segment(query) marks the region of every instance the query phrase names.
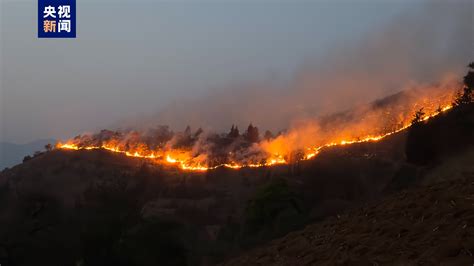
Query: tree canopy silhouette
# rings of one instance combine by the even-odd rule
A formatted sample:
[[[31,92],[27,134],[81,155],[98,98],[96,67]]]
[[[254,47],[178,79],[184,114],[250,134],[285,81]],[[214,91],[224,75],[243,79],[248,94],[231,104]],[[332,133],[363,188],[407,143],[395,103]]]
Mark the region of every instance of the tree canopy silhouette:
[[[426,113],[422,110],[425,108],[420,108],[419,110],[415,112],[413,119],[412,118],[411,124],[417,124],[421,122],[425,114]]]
[[[259,141],[259,132],[257,127],[255,127],[251,124],[250,123],[247,129],[247,133],[246,131],[245,136],[247,140],[248,141],[254,143]]]
[[[229,133],[228,132],[228,137],[231,138],[236,138],[240,136],[239,130],[237,126],[232,125],[232,126]]]
[[[457,106],[465,105],[473,102],[474,79],[474,62],[471,62],[468,66],[470,69],[464,78],[463,77],[464,86],[463,90],[459,92],[456,99],[455,100],[454,105]]]

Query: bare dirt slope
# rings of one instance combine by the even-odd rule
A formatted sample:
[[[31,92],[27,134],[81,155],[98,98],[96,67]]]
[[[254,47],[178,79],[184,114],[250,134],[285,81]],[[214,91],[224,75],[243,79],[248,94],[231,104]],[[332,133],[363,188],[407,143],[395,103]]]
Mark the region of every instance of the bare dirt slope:
[[[474,172],[465,172],[462,178],[400,192],[376,204],[362,207],[342,215],[330,218],[322,222],[308,226],[304,230],[291,233],[284,237],[235,259],[229,261],[224,265],[474,265]]]

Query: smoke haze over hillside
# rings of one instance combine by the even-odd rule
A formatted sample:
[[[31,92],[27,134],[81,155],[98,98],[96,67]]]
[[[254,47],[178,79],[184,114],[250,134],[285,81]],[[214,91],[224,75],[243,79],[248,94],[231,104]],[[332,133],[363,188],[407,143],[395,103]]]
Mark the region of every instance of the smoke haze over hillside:
[[[115,2],[112,13],[109,2],[80,2],[78,16],[78,38],[70,40],[44,40],[36,38],[36,1],[2,1],[1,26],[1,48],[0,141],[25,142],[41,138],[65,139],[80,133],[96,131],[105,128],[146,128],[166,123],[176,130],[183,130],[186,125],[219,131],[226,130],[234,123],[243,128],[251,122],[260,128],[277,131],[331,112],[345,110],[404,89],[458,78],[465,73],[465,66],[473,57],[473,2],[468,0],[440,2],[402,0],[381,2],[343,1],[286,2],[272,1],[214,3],[194,1],[176,3],[143,1],[138,4],[131,1]]]
[[[431,84],[436,85],[460,79],[465,73],[467,62],[474,57],[473,50],[474,27],[472,3],[459,1],[451,4],[428,4],[402,15],[386,25],[379,25],[377,30],[357,37],[353,43],[340,43],[328,50],[322,58],[301,67],[288,82],[268,81],[259,81],[235,84],[224,89],[216,89],[197,97],[192,97],[170,104],[157,113],[145,120],[145,125],[164,124],[180,129],[189,124],[193,126],[209,126],[220,130],[227,129],[233,122],[243,127],[251,122],[257,125],[274,130],[284,129],[299,121],[308,119],[357,106],[402,90],[418,88]],[[139,127],[143,121],[139,118],[134,127]]]

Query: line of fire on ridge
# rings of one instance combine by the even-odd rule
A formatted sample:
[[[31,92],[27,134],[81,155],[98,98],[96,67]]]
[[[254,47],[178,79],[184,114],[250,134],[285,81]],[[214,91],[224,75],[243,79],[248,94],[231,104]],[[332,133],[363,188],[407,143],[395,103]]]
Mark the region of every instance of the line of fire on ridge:
[[[81,147],[74,144],[67,144],[58,143],[55,148],[70,150],[96,150],[101,149],[123,154],[129,157],[152,159],[160,159],[169,164],[176,165],[183,170],[198,171],[203,171],[215,169],[221,167],[236,169],[247,167],[253,168],[258,167],[268,166],[284,164],[288,164],[288,162],[283,156],[276,154],[268,161],[263,163],[250,164],[226,163],[213,166],[207,166],[198,164],[196,165],[187,164],[186,161],[175,159],[170,154],[158,155],[153,152],[150,154],[142,154],[138,152],[131,152],[118,149],[118,148],[105,145],[99,146],[91,146]],[[394,131],[379,135],[370,135],[361,139],[345,140],[325,144],[318,147],[308,148],[306,149],[306,153],[301,160],[308,160],[319,154],[322,149],[330,147],[348,145],[357,143],[374,142],[378,141],[384,138],[402,131],[410,127],[413,124],[408,124]],[[452,105],[448,105],[433,113],[425,116],[420,120],[424,121],[428,120],[452,108]]]

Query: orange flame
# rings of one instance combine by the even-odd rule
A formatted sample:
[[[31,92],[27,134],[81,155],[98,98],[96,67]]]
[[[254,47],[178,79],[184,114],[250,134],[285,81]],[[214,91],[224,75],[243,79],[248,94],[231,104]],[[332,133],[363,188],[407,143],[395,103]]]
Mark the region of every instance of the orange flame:
[[[117,145],[113,147],[113,143],[107,143],[100,146],[80,146],[70,141],[64,144],[59,143],[55,146],[60,149],[73,150],[92,150],[101,149],[110,151],[116,153],[120,153],[130,157],[150,159],[159,162],[177,166],[183,170],[198,171],[204,171],[224,167],[234,169],[239,169],[244,167],[248,167],[252,168],[257,167],[270,166],[289,163],[288,159],[281,154],[288,154],[292,147],[285,147],[286,143],[278,138],[274,140],[266,143],[260,143],[261,146],[266,146],[266,150],[274,151],[269,153],[265,161],[260,163],[242,163],[236,162],[224,163],[212,166],[201,163],[201,160],[195,160],[188,151],[178,150],[160,151],[162,150],[152,151],[148,150],[146,146],[132,150],[125,150]],[[403,131],[411,126],[411,122],[406,122],[400,127],[392,131],[383,134],[375,135],[368,135],[361,138],[344,139],[336,141],[332,141],[318,146],[310,147],[305,147],[303,156],[298,160],[308,160],[313,158],[319,154],[321,150],[328,147],[348,145],[356,143],[375,142],[394,134]],[[452,108],[452,105],[448,104],[443,107],[432,111],[421,118],[422,122],[428,120]],[[277,151],[284,151],[280,153]]]

